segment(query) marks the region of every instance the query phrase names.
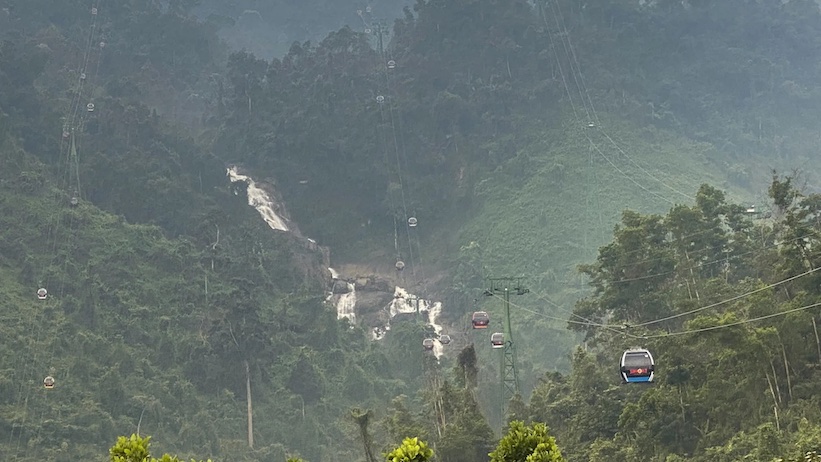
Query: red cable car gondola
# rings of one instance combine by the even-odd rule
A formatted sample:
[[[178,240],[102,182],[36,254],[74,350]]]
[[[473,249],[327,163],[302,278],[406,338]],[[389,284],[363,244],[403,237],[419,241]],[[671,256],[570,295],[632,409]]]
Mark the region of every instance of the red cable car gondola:
[[[472,314],[472,324],[474,329],[484,329],[488,327],[490,320],[488,313],[483,311],[477,311]]]

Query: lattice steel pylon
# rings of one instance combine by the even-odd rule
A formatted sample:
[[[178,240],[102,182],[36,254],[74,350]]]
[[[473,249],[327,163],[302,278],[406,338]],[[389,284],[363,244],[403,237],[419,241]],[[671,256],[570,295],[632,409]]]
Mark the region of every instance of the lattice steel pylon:
[[[507,404],[511,398],[520,393],[518,377],[516,366],[516,351],[510,319],[510,294],[523,295],[530,291],[522,285],[522,278],[506,277],[500,278],[488,278],[489,286],[483,293],[487,296],[502,296],[504,308],[504,348],[500,370],[501,380],[501,417],[504,421]]]

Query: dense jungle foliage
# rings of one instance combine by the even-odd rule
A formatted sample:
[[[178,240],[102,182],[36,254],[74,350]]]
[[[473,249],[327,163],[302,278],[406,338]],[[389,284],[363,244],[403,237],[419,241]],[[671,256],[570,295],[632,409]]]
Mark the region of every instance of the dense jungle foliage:
[[[100,460],[117,435],[143,431],[183,458],[280,461],[298,455],[310,461],[363,460],[371,462],[409,437],[423,437],[444,461],[520,460],[498,452],[500,421],[511,419],[546,423],[567,460],[806,460],[821,442],[818,250],[820,202],[813,174],[772,176],[771,169],[811,171],[817,165],[821,17],[814,1],[607,1],[590,4],[568,1],[419,0],[387,29],[373,17],[334,31],[318,42],[294,42],[282,57],[269,60],[230,50],[217,36],[232,13],[207,2],[143,0],[91,3],[78,0],[1,0],[0,5],[0,331],[0,460]],[[327,281],[322,253],[303,238],[271,231],[223,175],[232,162],[273,180],[301,231],[332,249],[335,261],[387,260],[414,253],[423,289],[446,300],[444,317],[457,335],[489,275],[525,274],[532,292],[513,304],[523,396],[509,403],[506,419],[500,411],[497,358],[481,334],[458,334],[467,347],[449,352],[440,365],[420,351],[421,325],[398,323],[382,343],[369,341],[366,330],[339,320],[324,300]],[[636,344],[657,354],[658,382],[652,387],[619,386],[616,368],[621,351]],[[328,17],[276,2],[257,10],[263,22],[304,16],[307,36],[337,24]],[[394,247],[395,223],[419,216],[418,238]],[[500,305],[491,299],[482,304],[499,320]],[[43,302],[34,296],[41,285],[52,294]],[[45,375],[56,378],[55,389],[42,389]],[[749,215],[750,200],[769,214]],[[248,435],[248,408],[253,408],[253,431]],[[560,458],[551,448],[543,460]],[[362,5],[333,4],[354,11]]]

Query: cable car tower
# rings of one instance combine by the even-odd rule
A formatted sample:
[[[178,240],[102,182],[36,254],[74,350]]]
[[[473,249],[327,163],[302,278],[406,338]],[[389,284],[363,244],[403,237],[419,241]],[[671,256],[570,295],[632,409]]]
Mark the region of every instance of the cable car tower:
[[[516,366],[516,350],[510,322],[510,294],[521,295],[529,293],[529,289],[525,288],[522,282],[522,278],[502,277],[500,278],[488,278],[488,287],[483,294],[487,296],[495,296],[502,295],[504,306],[504,350],[500,369],[501,377],[501,417],[503,422],[507,405],[513,396],[520,393],[518,377]]]

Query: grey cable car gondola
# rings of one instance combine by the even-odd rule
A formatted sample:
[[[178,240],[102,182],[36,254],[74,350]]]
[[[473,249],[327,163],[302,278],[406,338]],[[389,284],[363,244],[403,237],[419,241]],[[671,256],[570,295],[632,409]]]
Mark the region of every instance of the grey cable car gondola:
[[[423,347],[426,351],[430,351],[433,350],[434,346],[434,340],[430,338],[425,338],[422,343]]]
[[[387,68],[390,69],[395,69],[396,65],[396,61],[394,60],[389,60],[387,63]]]
[[[70,138],[70,134],[67,130],[63,130],[62,134],[62,138],[65,140],[68,140]]]
[[[395,265],[395,267],[397,271],[401,271],[405,268],[405,264],[402,260],[398,260]]]
[[[439,340],[441,344],[446,345],[450,344],[452,340],[450,336],[446,334],[440,336]]]
[[[87,107],[87,112],[90,112],[88,113],[94,112],[95,108],[95,107],[94,103],[88,103],[86,107]]]
[[[634,348],[624,352],[621,358],[620,365],[620,374],[624,383],[648,383],[653,382],[655,367],[654,360],[651,354],[647,349],[639,348]]]
[[[46,300],[48,297],[48,291],[44,288],[39,288],[37,292],[37,298],[40,300]]]
[[[384,96],[380,95],[379,94],[376,98],[377,103],[381,104],[383,103],[385,99]]]
[[[80,74],[80,80],[86,80],[86,72],[85,74],[84,72]]]
[[[55,385],[55,379],[51,376],[46,376],[44,379],[43,384],[46,389],[52,389]]]
[[[472,322],[473,329],[485,329],[488,327],[490,319],[488,313],[483,311],[477,311],[472,314],[471,322]]]
[[[372,12],[372,8],[371,6],[367,6],[365,9],[365,10],[367,13],[371,13]]]
[[[418,222],[417,218],[413,217],[409,217],[411,218],[408,218],[408,226],[411,227],[416,227],[418,223]]]
[[[98,13],[98,9],[96,7],[92,7],[91,10],[91,14],[93,15],[97,15]]]
[[[72,195],[72,196],[69,201],[69,205],[72,207],[77,207],[79,204],[79,198],[76,194]]]
[[[491,342],[492,348],[496,349],[504,347],[504,337],[503,333],[502,333],[497,332],[492,334],[491,338]]]
[[[365,34],[371,34],[372,32],[373,31],[369,28],[365,28],[364,31]]]

